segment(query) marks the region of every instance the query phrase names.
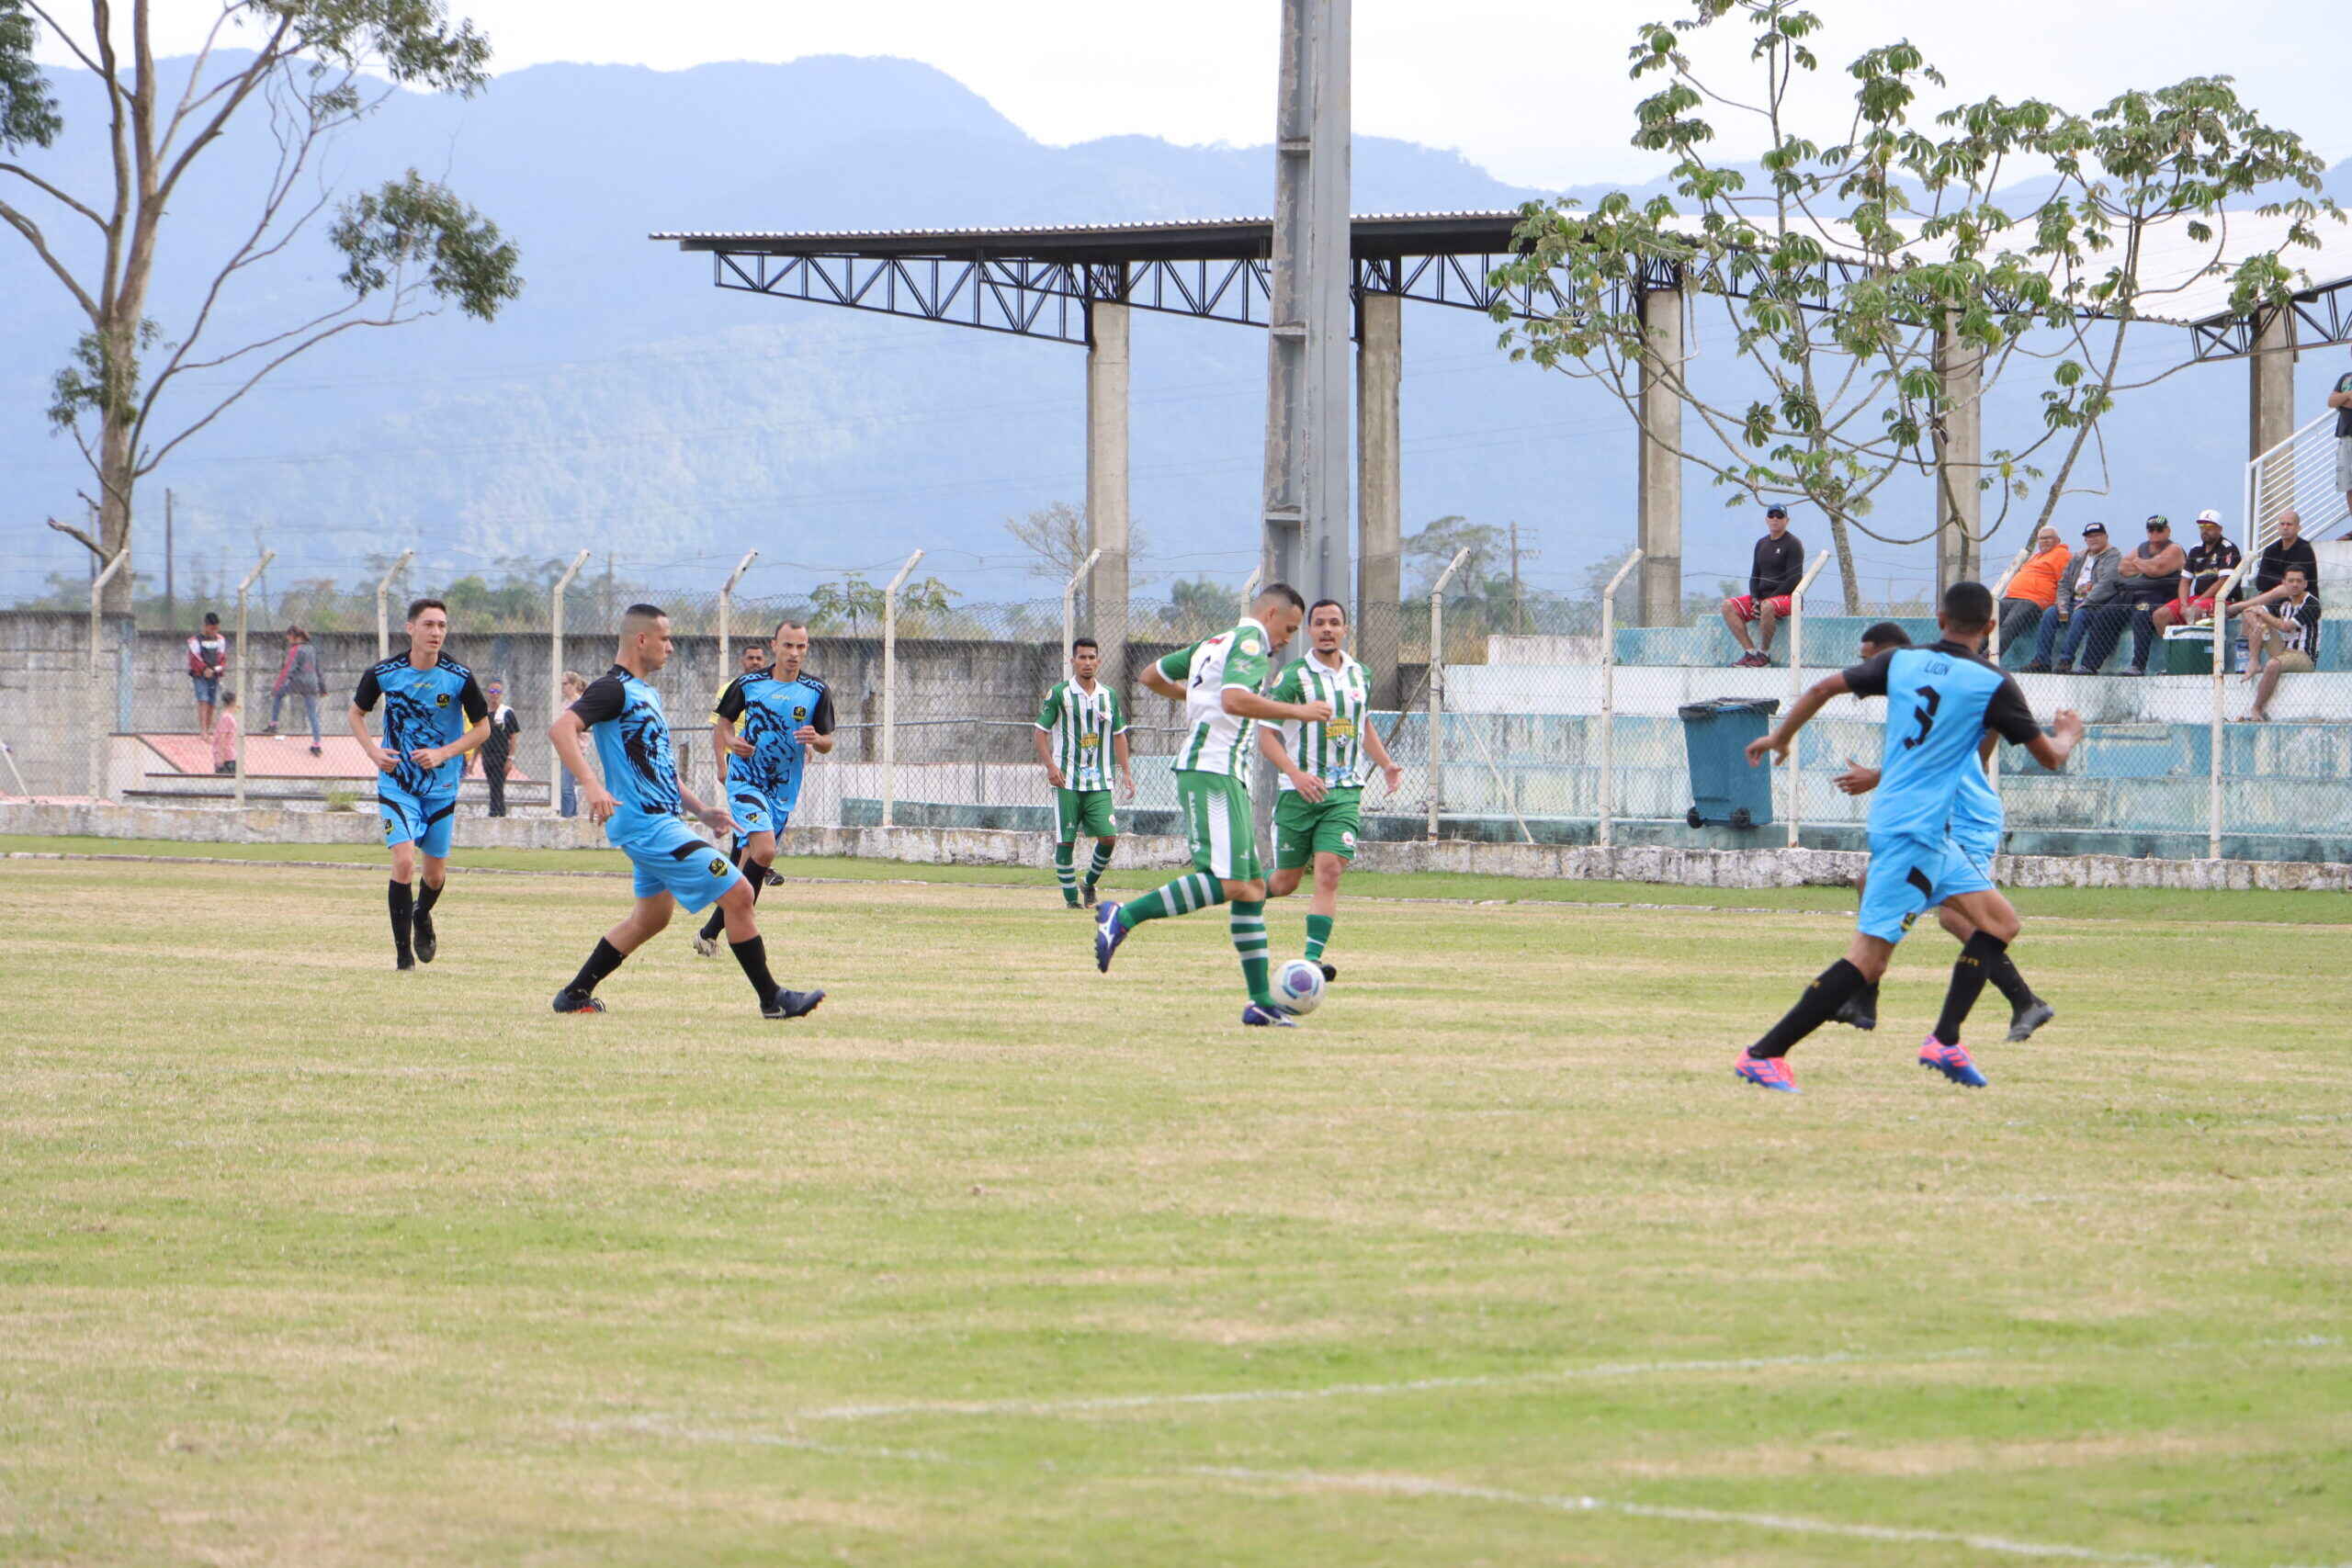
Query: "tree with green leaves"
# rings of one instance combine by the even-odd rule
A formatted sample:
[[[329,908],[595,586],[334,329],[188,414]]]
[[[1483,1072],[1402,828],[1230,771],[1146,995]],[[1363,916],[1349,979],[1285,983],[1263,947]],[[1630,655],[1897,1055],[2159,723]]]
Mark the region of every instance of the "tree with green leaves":
[[[1686,433],[1671,454],[1744,500],[1806,501],[1826,516],[1850,611],[1860,608],[1852,535],[1905,546],[1935,536],[1940,521],[1984,512],[1970,550],[2017,515],[2029,537],[2068,492],[2100,488],[2098,427],[2120,396],[2173,373],[2134,374],[2123,360],[2134,322],[2195,280],[2226,274],[2236,311],[2280,308],[2300,282],[2283,249],[2317,243],[2317,220],[2344,216],[2319,193],[2324,163],[2292,132],[2266,124],[2221,75],[2125,93],[2085,114],[2036,99],[1977,98],[1928,116],[1919,97],[1946,81],[1908,41],[1869,48],[1850,61],[1851,109],[1825,132],[1798,123],[1824,22],[1793,0],[1691,0],[1688,16],[1639,29],[1631,73],[1660,84],[1639,106],[1634,146],[1672,155],[1673,197],[1529,204],[1519,233],[1525,250],[1497,279],[1534,292],[1544,313],[1523,322],[1497,309],[1510,355],[1601,382],[1637,415],[1645,382],[1680,402]],[[2039,426],[2014,445],[1938,462],[1962,398],[1978,407],[2006,375],[2039,379]],[[1656,353],[1642,299],[1668,280],[1680,285],[1705,354]],[[1892,521],[1877,508],[1890,482],[1908,474],[1936,484],[1936,518]],[[1720,118],[1763,139],[1758,181],[1714,157]],[[1736,24],[1746,82],[1702,67],[1697,54]],[[2279,243],[2256,248],[2229,203],[2286,189],[2252,209]],[[1973,486],[1993,507],[1962,507],[1958,488]]]
[[[451,21],[441,0],[220,0],[206,42],[182,77],[155,60],[145,0],[120,16],[109,0],[92,0],[85,23],[68,23],[63,5],[0,0],[0,216],[87,321],[55,380],[51,422],[75,441],[94,475],[96,534],[51,521],[106,561],[130,548],[137,484],[288,361],[346,333],[399,325],[451,307],[485,322],[520,292],[516,247],[447,187],[414,172],[336,202],[317,168],[332,140],[403,87],[469,96],[486,85],[489,44],[466,20]],[[277,146],[274,164],[227,254],[195,262],[159,260],[173,208],[191,202],[189,175],[239,120],[261,120]],[[217,341],[238,292],[294,295],[268,265],[324,217],[324,238],[340,262],[341,299],[288,306],[280,322],[239,345]],[[68,126],[48,76],[32,56],[45,37],[99,82],[107,112],[89,126]],[[104,147],[108,177],[79,191],[35,153],[81,137]],[[149,313],[160,266],[170,268],[167,293],[193,300],[184,319],[167,324]],[[133,574],[124,569],[109,583],[107,610],[128,612]]]
[[[839,581],[818,584],[807,596],[813,631],[826,633],[845,630],[854,637],[868,626],[878,630],[885,611],[886,589],[854,572]],[[935,576],[902,584],[897,603],[900,616],[941,614],[948,610],[958,593]]]

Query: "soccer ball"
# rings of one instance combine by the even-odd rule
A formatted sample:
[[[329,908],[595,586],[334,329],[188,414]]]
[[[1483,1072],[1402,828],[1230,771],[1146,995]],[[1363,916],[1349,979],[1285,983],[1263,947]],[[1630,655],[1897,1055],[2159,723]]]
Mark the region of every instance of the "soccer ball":
[[[1320,965],[1304,959],[1294,959],[1283,964],[1272,978],[1275,997],[1288,1011],[1295,1015],[1310,1013],[1319,1003],[1326,987]]]

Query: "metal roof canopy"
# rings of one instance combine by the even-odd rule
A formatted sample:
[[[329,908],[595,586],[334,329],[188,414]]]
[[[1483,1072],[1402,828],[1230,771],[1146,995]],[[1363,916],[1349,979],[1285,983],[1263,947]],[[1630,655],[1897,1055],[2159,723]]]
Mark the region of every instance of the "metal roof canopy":
[[[1266,326],[1272,223],[1261,217],[1114,224],[892,231],[655,232],[650,238],[713,255],[717,287],[1079,344],[1086,343],[1085,305],[1094,300],[1259,327]],[[1486,312],[1500,301],[1518,316],[1543,315],[1527,288],[1498,290],[1488,277],[1512,254],[1519,210],[1357,215],[1352,220],[1352,289]],[[2213,245],[2188,239],[2186,221],[2151,231],[2142,257],[2143,321],[2188,329],[2192,362],[2239,357],[2252,352],[2263,322],[2228,310],[2229,278],[2208,273]],[[2338,225],[2316,249],[2294,247],[2286,257],[2312,284],[2295,294],[2290,315],[2296,347],[2352,342],[2352,234]],[[2226,252],[2241,256],[2283,245],[2288,220],[2237,212],[2221,220]],[[1662,260],[1647,288],[1674,288],[1678,269]],[[1862,264],[1832,254],[1823,268],[1846,274]]]

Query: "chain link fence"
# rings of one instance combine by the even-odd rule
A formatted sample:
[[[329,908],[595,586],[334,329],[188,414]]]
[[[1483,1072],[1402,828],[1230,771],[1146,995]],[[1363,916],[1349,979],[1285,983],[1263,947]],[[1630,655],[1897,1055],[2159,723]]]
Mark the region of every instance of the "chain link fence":
[[[1869,803],[1835,787],[1849,761],[1876,763],[1883,718],[1880,703],[1838,698],[1808,728],[1787,768],[1726,770],[1724,750],[1769,719],[1723,712],[1725,701],[1785,708],[1808,683],[1855,660],[1865,627],[1891,617],[1917,643],[1938,635],[1916,604],[1852,616],[1819,590],[1772,628],[1769,665],[1738,667],[1734,630],[1701,603],[1676,626],[1627,626],[1631,582],[1619,594],[1414,597],[1359,615],[1354,648],[1374,671],[1376,724],[1404,774],[1397,793],[1367,790],[1366,838],[1860,848]],[[650,594],[671,615],[676,651],[660,679],[688,782],[707,795],[717,776],[709,729],[714,697],[785,618],[809,626],[808,671],[830,684],[840,727],[834,750],[808,768],[796,824],[1046,829],[1053,799],[1034,754],[1034,717],[1064,663],[1063,619],[1105,640],[1105,675],[1127,698],[1137,798],[1122,808],[1126,831],[1177,831],[1170,763],[1183,733],[1180,713],[1140,683],[1146,662],[1234,623],[1241,586],[1188,582],[1173,596],[1098,607],[1078,599],[965,604],[935,580],[910,577],[897,591],[853,577],[793,595],[743,591],[756,575],[699,592]],[[187,627],[57,609],[0,612],[0,794],[220,807],[240,800],[311,809],[366,809],[374,778],[344,726],[350,690],[380,650],[398,650],[406,599],[432,588],[399,570],[355,592],[321,588],[248,602],[241,638],[234,600],[220,606],[243,735],[217,774],[187,667]],[[2265,724],[2240,723],[2252,700],[2231,637],[2218,678],[2189,637],[2150,677],[2021,675],[2043,721],[2063,705],[2083,713],[2089,735],[2066,774],[2052,776],[2006,747],[1998,769],[2013,852],[2268,860],[2352,861],[2352,623],[2326,625],[2312,672],[2284,677]],[[502,686],[521,724],[507,809],[539,814],[562,808],[546,731],[566,669],[592,677],[611,662],[613,626],[641,591],[582,570],[562,584],[440,584],[452,615],[450,655]],[[312,760],[306,694],[277,693],[296,625],[316,656],[321,756]],[[475,774],[460,808],[483,807],[487,784]]]

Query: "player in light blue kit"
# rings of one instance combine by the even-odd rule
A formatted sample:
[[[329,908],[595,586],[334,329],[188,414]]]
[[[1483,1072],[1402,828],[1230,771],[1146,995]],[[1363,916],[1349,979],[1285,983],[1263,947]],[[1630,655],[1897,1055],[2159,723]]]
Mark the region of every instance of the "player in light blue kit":
[[[835,714],[826,683],[802,670],[810,645],[806,623],[786,619],[773,633],[769,666],[740,674],[721,692],[711,716],[714,754],[738,834],[733,860],[744,871],[755,901],[766,885],[799,792],[808,753],[829,753],[834,745]],[[714,957],[724,919],[723,909],[717,908],[693,938],[694,951],[702,957]]]
[[[1985,776],[1998,738],[1988,731],[1979,747],[1979,766],[1965,771],[1959,781],[1950,827],[1953,841],[1971,862],[1984,868],[1987,879],[2006,831],[2004,803]],[[2033,991],[2006,952],[1990,965],[1989,980],[2013,1006],[2007,1042],[2022,1043],[2055,1017],[2055,1009]],[[1873,981],[1847,1002],[1833,1020],[1866,1031],[1875,1029],[1879,984]],[[1865,661],[1889,648],[1910,646],[1907,635],[1892,622],[1880,624],[1864,632],[1860,649]],[[1882,770],[1849,761],[1849,770],[1832,781],[1841,792],[1860,796],[1877,788]],[[1976,929],[1951,904],[1938,906],[1939,923],[1964,946]]]
[[[1953,840],[1949,828],[1962,773],[1978,767],[1978,745],[1985,730],[2026,749],[2046,768],[2062,771],[2082,732],[2081,719],[2070,710],[2057,714],[2051,735],[2043,735],[2015,681],[1975,652],[1994,621],[1994,601],[1983,583],[1962,582],[1946,590],[1938,618],[1943,639],[1927,649],[1895,648],[1816,683],[1803,694],[1772,732],[1747,748],[1751,766],[1770,754],[1785,761],[1797,733],[1832,697],[1846,694],[1888,699],[1882,774],[1870,814],[1871,864],[1855,935],[1845,955],[1816,977],[1792,1009],[1738,1059],[1736,1075],[1769,1090],[1798,1092],[1785,1058],[1790,1049],[1835,1015],[1852,996],[1883,976],[1894,946],[1922,910],[1950,902],[1973,929],[1955,965],[1941,1016],[1919,1051],[1919,1063],[1972,1088],[1986,1082],[1960,1041],[1962,1028],[1997,960],[2019,932],[2018,914],[1992,885],[1989,863],[1978,866]]]
[[[677,815],[683,807],[717,831],[737,827],[724,807],[706,807],[679,779],[662,700],[649,678],[667,665],[673,648],[668,616],[657,607],[639,603],[625,613],[616,663],[555,719],[548,733],[564,765],[578,782],[591,819],[605,824],[608,840],[627,854],[635,869],[636,906],[599,942],[574,979],[554,997],[553,1010],[564,1013],[599,1013],[605,1010],[594,988],[633,952],[665,928],[678,904],[694,913],[718,902],[734,956],[755,991],[763,1018],[788,1019],[804,1016],[823,1000],[824,992],[785,990],[771,976],[753,912],[752,890],[729,857],[685,826]],[[594,734],[603,778],[587,765],[582,739]]]

